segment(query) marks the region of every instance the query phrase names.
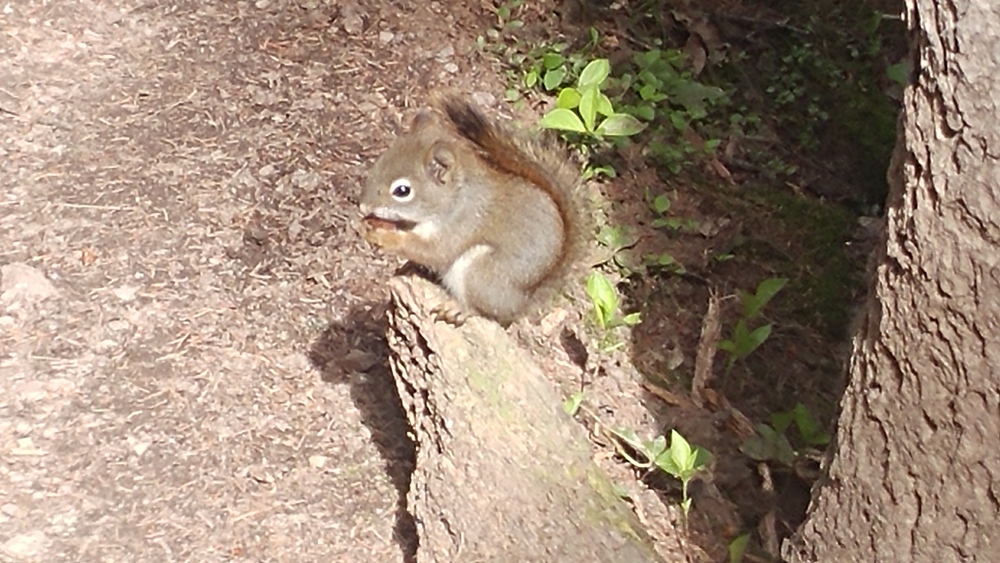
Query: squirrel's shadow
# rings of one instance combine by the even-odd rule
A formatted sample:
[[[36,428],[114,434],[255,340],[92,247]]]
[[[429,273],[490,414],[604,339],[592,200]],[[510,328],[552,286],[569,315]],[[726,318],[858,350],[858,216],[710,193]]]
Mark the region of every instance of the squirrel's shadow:
[[[310,347],[309,360],[320,371],[322,379],[328,383],[349,385],[351,397],[361,414],[363,424],[367,427],[384,462],[388,474],[399,495],[394,532],[395,538],[403,551],[405,562],[415,561],[418,538],[414,521],[406,506],[406,498],[415,464],[415,445],[408,435],[409,425],[388,367],[388,348],[385,338],[387,325],[385,304],[368,304],[354,306],[341,321],[330,323]]]

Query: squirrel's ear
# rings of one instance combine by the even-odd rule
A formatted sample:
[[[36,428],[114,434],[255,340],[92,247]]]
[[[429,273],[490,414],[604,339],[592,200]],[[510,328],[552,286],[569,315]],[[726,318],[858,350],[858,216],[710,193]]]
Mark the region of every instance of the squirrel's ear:
[[[427,174],[439,184],[444,184],[448,173],[454,164],[455,160],[455,154],[445,143],[436,143],[430,150],[426,164]]]
[[[434,120],[434,115],[430,110],[424,109],[419,111],[413,119],[410,129],[411,132],[416,132],[421,130],[431,124]]]

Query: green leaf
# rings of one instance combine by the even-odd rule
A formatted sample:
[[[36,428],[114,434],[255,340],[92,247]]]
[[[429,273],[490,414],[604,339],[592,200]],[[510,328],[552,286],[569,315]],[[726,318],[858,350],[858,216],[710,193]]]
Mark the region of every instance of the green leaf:
[[[753,296],[742,295],[742,299],[744,308],[744,318],[751,319],[757,316],[762,308],[790,281],[786,278],[770,278],[762,281],[758,286]]]
[[[682,131],[686,129],[688,124],[686,118],[686,117],[682,111],[674,111],[669,114],[669,119],[673,127],[679,131]]]
[[[579,91],[571,87],[561,90],[557,99],[557,107],[565,109],[574,109],[579,106],[581,98]]]
[[[741,345],[742,357],[746,357],[760,346],[770,335],[772,328],[772,324],[766,324],[755,329],[747,335],[746,340]]]
[[[561,85],[568,71],[563,67],[558,67],[558,68],[546,71],[544,76],[543,85],[546,90],[549,91],[553,90]]]
[[[542,61],[543,67],[547,70],[552,70],[563,66],[564,62],[564,58],[561,54],[557,53],[548,53],[543,56]]]
[[[693,467],[694,457],[691,446],[686,439],[675,430],[671,430],[671,442],[670,446],[671,458],[677,468],[683,472]]]
[[[525,86],[530,89],[534,87],[538,80],[538,72],[535,70],[531,70],[525,74],[524,81]]]
[[[571,416],[575,416],[579,409],[584,397],[584,392],[578,392],[571,395],[569,398],[564,401],[563,406],[565,412]]]
[[[747,440],[740,448],[743,453],[756,461],[767,461],[772,460],[780,462],[786,465],[791,465],[795,457],[795,452],[785,435],[778,432],[766,424],[760,424],[756,427],[758,435]]]
[[[673,256],[667,253],[663,253],[656,257],[656,265],[663,267],[672,265],[676,263],[676,261]]]
[[[628,114],[616,113],[606,118],[597,128],[596,133],[602,136],[615,136],[615,137],[635,135],[645,129],[646,125],[639,121],[634,117]]]
[[[634,246],[638,243],[639,237],[635,230],[627,226],[617,226],[603,225],[597,235],[598,242],[610,248],[616,252],[620,250]]]
[[[805,443],[809,446],[824,446],[829,443],[830,437],[821,431],[817,423],[811,415],[807,408],[801,403],[799,403],[792,409],[791,414],[799,431]]]
[[[694,450],[695,458],[693,468],[697,471],[699,471],[707,466],[712,456],[708,450],[697,446]]]
[[[644,446],[643,442],[633,430],[626,428],[610,429],[618,438],[632,448],[640,452],[644,452]],[[615,446],[618,453],[634,466],[642,468],[648,467],[650,463],[640,461],[630,456],[620,444],[616,441]]]
[[[622,320],[624,324],[630,326],[634,326],[640,323],[641,321],[639,312],[634,312],[636,313],[631,313],[624,316]]]
[[[583,90],[578,110],[588,131],[594,131],[597,113],[597,99],[599,91],[596,87],[591,87]]]
[[[695,111],[704,112],[708,103],[713,102],[723,97],[725,93],[722,89],[712,86],[708,86],[692,81],[685,81],[680,83],[674,88],[670,89],[672,93],[671,102],[680,105],[689,111]]]
[[[750,537],[748,532],[737,537],[730,542],[728,546],[728,563],[742,563],[744,555],[747,549]]]
[[[672,201],[664,194],[660,194],[653,199],[652,206],[654,211],[659,214],[663,214],[670,209]]]
[[[641,439],[634,430],[627,428],[612,429],[612,431],[619,439],[647,459],[647,461],[643,462],[636,460],[630,456],[620,447],[616,448],[629,462],[638,467],[647,467],[651,466],[654,460],[662,455],[665,449],[665,440],[661,435],[651,441]]]
[[[656,113],[654,108],[650,105],[644,105],[633,108],[631,113],[638,118],[646,121],[650,121],[654,120]]]
[[[591,273],[586,282],[586,291],[593,304],[599,325],[605,330],[609,325],[609,322],[613,317],[618,308],[619,304],[618,296],[614,287],[609,280],[600,273],[595,271]]]
[[[667,451],[667,446],[665,437],[661,435],[655,437],[652,441],[643,441],[643,453],[652,460],[660,456]]]
[[[594,166],[589,168],[592,172],[592,176],[604,175],[610,178],[614,178],[618,176],[617,175],[615,169],[610,165],[606,165],[602,166]]]
[[[614,109],[611,101],[609,97],[603,93],[599,92],[597,100],[596,109],[597,113],[606,117],[614,114]]]
[[[794,416],[792,411],[786,412],[778,412],[772,413],[771,417],[770,417],[773,427],[777,433],[784,434],[794,420]]]
[[[816,434],[818,430],[816,424],[808,410],[802,403],[797,403],[795,407],[792,409],[791,414],[800,432],[803,436]]]
[[[639,89],[639,95],[642,100],[649,101],[660,101],[666,98],[666,96],[660,93],[656,85],[647,83]]]
[[[900,86],[905,87],[908,85],[910,72],[908,66],[905,62],[899,62],[901,63],[893,64],[886,68],[886,77]]]
[[[592,87],[599,87],[610,74],[610,65],[608,59],[595,59],[588,64],[581,73],[577,83],[578,87],[581,89]]]
[[[580,118],[571,110],[563,108],[556,108],[543,116],[539,123],[543,128],[552,129],[582,133],[586,133],[587,130]]]

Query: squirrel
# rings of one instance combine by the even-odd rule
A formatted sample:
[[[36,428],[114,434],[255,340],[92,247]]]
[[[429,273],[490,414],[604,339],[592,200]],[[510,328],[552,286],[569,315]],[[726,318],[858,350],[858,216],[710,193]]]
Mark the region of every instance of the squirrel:
[[[360,205],[365,240],[433,272],[454,300],[434,308],[438,318],[460,325],[470,313],[490,318],[506,326],[524,315],[545,296],[559,289],[585,251],[586,213],[579,193],[580,170],[552,141],[511,129],[489,118],[471,104],[453,96],[443,96],[415,116],[409,131],[394,142],[373,164],[363,188]]]

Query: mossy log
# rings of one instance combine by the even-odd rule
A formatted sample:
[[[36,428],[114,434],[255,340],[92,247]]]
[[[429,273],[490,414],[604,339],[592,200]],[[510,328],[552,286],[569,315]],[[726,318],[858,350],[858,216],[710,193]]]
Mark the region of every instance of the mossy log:
[[[408,509],[414,518],[419,536],[418,561],[443,563],[492,561],[543,562],[660,562],[633,512],[614,492],[611,483],[593,461],[585,430],[561,409],[562,398],[525,351],[519,348],[497,323],[476,317],[458,327],[436,320],[430,309],[445,297],[441,289],[419,277],[395,277],[390,283],[393,303],[389,315],[390,366],[417,445],[416,464],[407,498]]]

